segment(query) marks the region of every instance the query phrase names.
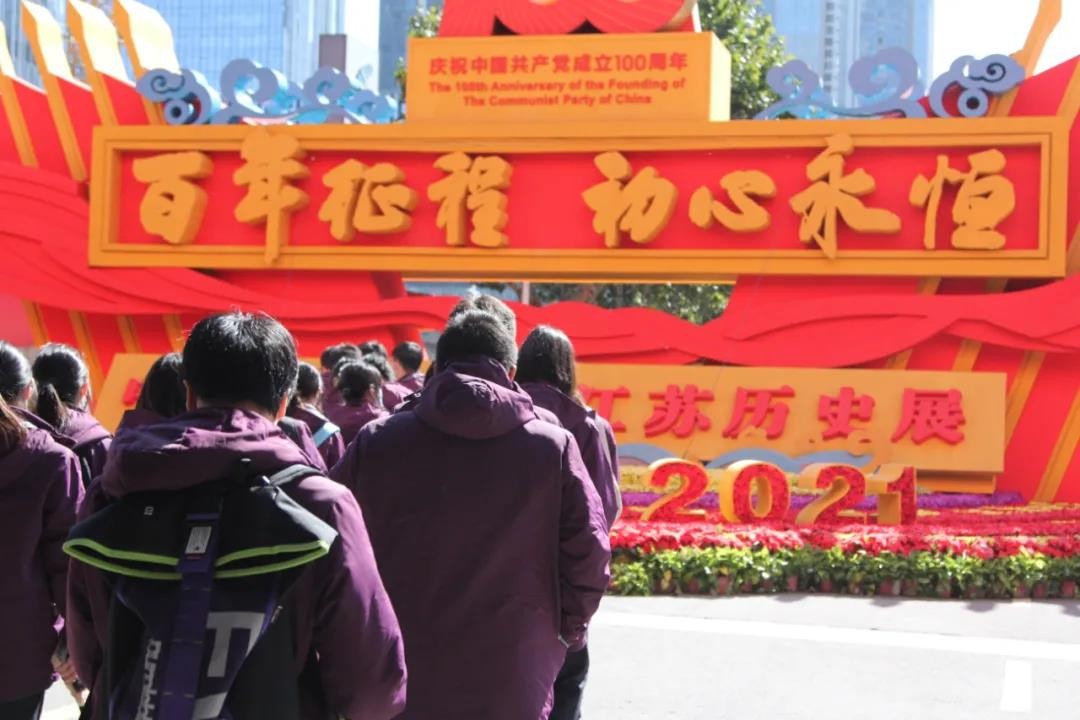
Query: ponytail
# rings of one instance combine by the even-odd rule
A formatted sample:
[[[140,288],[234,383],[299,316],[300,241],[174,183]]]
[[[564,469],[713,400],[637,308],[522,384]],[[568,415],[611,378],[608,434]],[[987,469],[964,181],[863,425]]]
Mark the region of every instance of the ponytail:
[[[33,375],[38,387],[38,402],[36,408],[37,415],[57,429],[62,429],[68,418],[68,409],[77,407],[82,389],[87,383],[89,374],[86,364],[78,350],[64,344],[48,344],[43,347],[33,363]]]
[[[21,445],[26,436],[26,429],[21,421],[0,394],[0,454],[6,454]]]
[[[36,409],[36,415],[54,428],[61,429],[68,419],[68,410],[51,382],[38,385],[38,395]]]

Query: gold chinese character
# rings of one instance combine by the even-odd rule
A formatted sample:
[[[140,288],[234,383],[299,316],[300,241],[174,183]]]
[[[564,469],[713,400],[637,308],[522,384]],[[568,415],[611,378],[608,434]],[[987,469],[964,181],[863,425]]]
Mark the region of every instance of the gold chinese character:
[[[924,245],[928,250],[936,247],[936,230],[939,207],[946,184],[960,185],[953,206],[952,219],[957,226],[951,237],[952,247],[960,249],[995,250],[1005,246],[1006,237],[994,228],[1014,211],[1016,198],[1013,182],[1000,175],[1007,163],[1004,154],[995,149],[968,155],[970,169],[966,172],[950,167],[948,158],[944,155],[938,155],[935,176],[929,179],[921,174],[913,181],[909,197],[911,204],[926,211]]]
[[[250,224],[266,223],[267,229],[266,263],[273,263],[279,255],[281,247],[287,244],[289,225],[287,215],[305,206],[309,196],[289,182],[308,177],[308,170],[300,161],[306,154],[295,137],[282,134],[273,134],[260,127],[248,134],[241,147],[241,155],[245,162],[233,175],[236,185],[248,185],[247,193],[235,209],[234,215],[238,221]]]
[[[160,237],[175,245],[187,244],[193,240],[199,229],[207,203],[207,192],[191,180],[208,177],[213,172],[213,164],[208,155],[200,152],[183,152],[164,154],[135,160],[133,164],[133,174],[138,181],[149,185],[140,204],[140,222],[147,233]]]
[[[582,194],[585,202],[595,213],[593,223],[594,230],[603,236],[607,247],[619,247],[621,233],[628,233],[632,241],[644,245],[654,240],[667,224],[674,212],[678,193],[674,183],[660,176],[654,167],[646,167],[635,176],[628,160],[620,152],[608,152],[596,156],[594,163],[607,180],[591,187]]]
[[[466,210],[470,211],[473,230],[470,237],[472,243],[481,247],[496,248],[508,245],[510,240],[502,231],[508,223],[508,198],[503,191],[510,187],[512,167],[506,160],[496,156],[471,157],[461,151],[438,157],[433,166],[446,173],[446,177],[432,184],[428,189],[429,199],[440,204],[436,220],[437,227],[446,231],[447,245],[462,246],[466,244]]]
[[[814,242],[822,249],[828,258],[835,258],[837,253],[838,219],[842,218],[849,227],[862,233],[897,233],[902,223],[897,215],[884,209],[868,208],[858,199],[874,190],[876,186],[874,179],[860,167],[850,174],[844,174],[845,158],[855,150],[852,138],[845,133],[828,137],[826,149],[807,165],[806,176],[813,184],[790,199],[790,207],[802,217],[799,230],[799,240],[807,244]]]
[[[323,184],[332,189],[319,211],[319,220],[330,223],[331,235],[342,243],[352,240],[356,231],[372,234],[385,234],[403,232],[411,226],[410,212],[418,205],[418,194],[403,183],[406,174],[397,166],[389,163],[378,163],[370,167],[356,160],[347,160],[326,173],[323,178]]]
[[[716,220],[729,230],[742,233],[755,232],[767,229],[771,223],[771,215],[754,198],[773,198],[776,194],[777,188],[771,177],[763,172],[755,170],[730,172],[720,180],[720,186],[727,191],[731,202],[737,210],[733,211],[724,204],[715,199],[711,190],[706,186],[701,187],[692,194],[690,205],[690,220],[701,229],[710,229]]]

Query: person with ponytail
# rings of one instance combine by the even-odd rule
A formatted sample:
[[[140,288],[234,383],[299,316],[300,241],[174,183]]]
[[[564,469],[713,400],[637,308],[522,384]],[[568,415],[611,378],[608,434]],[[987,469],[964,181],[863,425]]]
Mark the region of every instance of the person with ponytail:
[[[574,436],[585,465],[603,506],[608,532],[621,511],[617,454],[613,430],[609,422],[582,402],[577,391],[575,356],[573,345],[567,336],[559,330],[548,326],[538,326],[528,336],[520,349],[516,379],[536,404],[554,413],[562,426]],[[563,667],[555,681],[553,710],[550,715],[550,720],[572,720],[581,717],[581,704],[589,667],[588,646],[568,652]]]
[[[303,422],[308,426],[315,444],[327,467],[332,468],[344,456],[345,446],[340,427],[328,419],[319,408],[324,386],[319,372],[314,366],[302,362],[299,366],[297,388],[290,401],[287,416]]]
[[[82,493],[79,462],[73,453],[56,442],[47,431],[36,427],[22,416],[34,390],[29,363],[17,349],[0,340],[0,498],[0,545],[4,550],[0,570],[0,638],[0,718],[7,720],[36,720],[40,715],[44,692],[54,682],[52,658],[61,643],[57,620],[66,613],[67,561],[61,546],[75,520]],[[74,682],[75,675],[69,660],[59,668],[66,681]]]
[[[88,409],[91,398],[88,369],[82,356],[75,348],[61,344],[47,344],[42,348],[33,364],[33,376],[37,386],[38,396],[36,407],[36,415],[73,441],[75,454],[82,460],[90,476],[83,478],[86,483],[102,472],[112,436],[90,413]]]
[[[378,369],[364,361],[346,363],[336,371],[337,389],[344,403],[327,413],[330,420],[340,427],[342,435],[346,443],[351,443],[362,428],[369,423],[389,414],[382,403],[383,378]]]
[[[322,399],[322,405],[323,411],[329,413],[331,408],[341,405],[341,399],[337,392],[335,370],[345,359],[356,361],[360,359],[361,354],[358,348],[354,345],[346,343],[326,347],[320,357],[320,363],[322,367],[321,375],[324,392]]]
[[[382,406],[389,411],[396,409],[410,393],[406,388],[396,383],[394,372],[388,359],[385,354],[385,348],[376,341],[363,344],[368,347],[376,346],[384,351],[381,353],[376,350],[363,354],[361,360],[379,373],[381,380],[381,388],[380,393]]]

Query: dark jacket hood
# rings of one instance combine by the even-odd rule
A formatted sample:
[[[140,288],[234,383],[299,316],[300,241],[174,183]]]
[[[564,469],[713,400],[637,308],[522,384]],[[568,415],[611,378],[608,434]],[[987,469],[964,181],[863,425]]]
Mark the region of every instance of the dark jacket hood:
[[[511,381],[505,369],[494,360],[481,356],[453,363],[433,376],[426,385],[415,405],[415,414],[426,424],[446,434],[467,439],[488,439],[504,435],[538,417],[531,398]]]
[[[591,409],[585,407],[552,385],[542,382],[528,382],[522,384],[523,389],[529,394],[535,404],[550,411],[557,417],[564,428],[571,430],[585,423],[590,415],[595,413]]]
[[[103,489],[110,495],[119,496],[136,491],[181,489],[212,480],[225,478],[238,469],[240,460],[247,457],[251,474],[273,473],[287,466],[307,462],[301,450],[271,421],[253,413],[233,408],[204,408],[155,424],[132,428],[117,437],[112,445],[102,478]]]
[[[75,447],[76,443],[74,439],[59,430],[46,421],[30,411],[26,409],[18,407],[12,407],[17,416],[29,425],[48,434],[54,441],[66,448],[71,449]]]
[[[112,436],[93,415],[86,411],[75,409],[68,409],[67,419],[64,423],[62,430],[64,434],[72,438],[77,446],[83,446]]]
[[[143,427],[149,425],[159,424],[165,421],[165,417],[151,410],[135,408],[125,411],[118,426],[117,433],[125,432],[134,428]]]
[[[34,427],[27,429],[27,434],[22,442],[0,453],[0,489],[12,481],[21,482],[23,475],[33,463],[39,459],[39,453],[57,445],[47,430]]]

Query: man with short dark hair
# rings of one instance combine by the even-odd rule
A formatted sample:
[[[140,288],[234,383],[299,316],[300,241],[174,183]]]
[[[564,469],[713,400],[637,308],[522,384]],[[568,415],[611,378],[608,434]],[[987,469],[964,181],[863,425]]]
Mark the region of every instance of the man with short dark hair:
[[[469,309],[452,320],[437,345],[437,370],[417,400],[364,428],[331,475],[355,491],[367,521],[378,563],[404,632],[410,679],[408,705],[401,720],[542,720],[550,710],[553,683],[569,647],[578,649],[607,584],[610,553],[602,506],[570,433],[539,419],[530,398],[513,383],[517,349],[502,323],[489,313]]]
[[[452,321],[466,312],[472,310],[477,310],[489,313],[495,317],[505,329],[511,339],[516,342],[517,336],[517,322],[515,313],[499,298],[481,293],[472,288],[455,306],[450,313],[448,321]]]
[[[207,317],[194,327],[182,353],[190,412],[173,419],[130,430],[113,442],[101,482],[95,484],[81,512],[83,533],[104,532],[108,540],[124,534],[106,522],[128,503],[147,503],[148,517],[155,518],[154,533],[168,533],[171,514],[153,511],[181,497],[186,504],[222,495],[217,514],[188,515],[188,522],[207,523],[205,532],[193,526],[174,572],[196,572],[189,565],[216,542],[223,544],[205,588],[214,605],[200,606],[187,577],[172,584],[167,555],[149,580],[143,568],[125,573],[123,554],[108,563],[96,563],[90,551],[81,552],[77,532],[65,547],[73,557],[69,594],[68,633],[77,672],[92,688],[92,718],[105,719],[111,702],[151,704],[186,701],[167,691],[178,682],[195,682],[199,694],[185,696],[195,717],[320,719],[332,716],[384,720],[396,717],[405,705],[404,649],[395,614],[379,577],[363,517],[351,492],[304,467],[305,455],[277,426],[296,380],[298,362],[293,337],[270,316],[234,313]],[[178,641],[152,635],[155,621],[192,636],[184,644],[208,645],[214,652],[186,652]],[[256,496],[269,498],[261,516],[229,512],[230,503]],[[131,610],[147,592],[160,599],[151,614],[132,626]],[[260,587],[277,588],[287,582],[287,590],[268,601],[250,602]],[[258,534],[267,536],[244,552],[224,552]],[[158,656],[193,660],[196,666],[176,669]],[[291,536],[314,532],[319,541],[290,545]],[[277,479],[299,469],[291,482]],[[125,556],[153,557],[144,551]],[[142,635],[150,644],[134,643]]]
[[[467,312],[478,311],[487,313],[494,317],[503,328],[511,340],[516,343],[517,321],[514,311],[499,298],[481,293],[472,288],[455,306],[451,311],[448,320],[448,324],[453,322]],[[534,408],[541,420],[561,427],[561,423],[555,414],[537,404]]]
[[[400,343],[394,348],[390,361],[392,367],[397,376],[396,384],[408,390],[409,394],[417,392],[423,387],[424,377],[420,370],[424,355],[423,349],[420,344],[412,341]]]
[[[377,354],[384,358],[388,358],[388,354],[386,346],[381,341],[375,340],[368,340],[356,345],[362,355],[366,355]]]

